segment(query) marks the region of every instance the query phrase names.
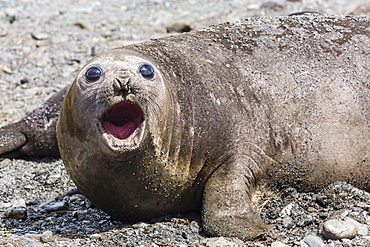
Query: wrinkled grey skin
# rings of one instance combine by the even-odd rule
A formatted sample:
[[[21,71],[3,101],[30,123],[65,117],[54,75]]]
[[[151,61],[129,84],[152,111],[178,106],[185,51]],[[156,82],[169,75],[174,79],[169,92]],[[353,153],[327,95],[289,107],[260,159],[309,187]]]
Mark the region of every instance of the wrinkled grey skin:
[[[0,128],[0,157],[17,158],[28,156],[47,156],[58,157],[60,156],[57,144],[56,133],[56,126],[58,119],[62,100],[68,87],[65,87],[47,100],[41,107],[36,109],[19,121],[17,122]]]
[[[74,182],[93,203],[115,217],[124,220],[146,220],[163,214],[202,210],[203,229],[210,235],[234,236],[244,239],[259,237],[268,228],[259,217],[250,201],[260,181],[266,180],[275,185],[288,185],[302,189],[318,189],[334,181],[343,180],[369,191],[370,157],[369,149],[370,143],[370,19],[357,17],[310,17],[252,18],[240,22],[217,25],[204,30],[154,40],[106,52],[92,59],[80,72],[66,94],[57,128],[61,156]],[[102,114],[119,101],[128,101],[140,107],[145,118],[131,139],[123,142],[116,140],[105,131],[101,123]],[[87,83],[84,78],[85,71],[92,65],[100,65],[105,76],[95,83]],[[139,76],[137,68],[143,62],[151,64],[156,70],[156,77],[150,81]]]

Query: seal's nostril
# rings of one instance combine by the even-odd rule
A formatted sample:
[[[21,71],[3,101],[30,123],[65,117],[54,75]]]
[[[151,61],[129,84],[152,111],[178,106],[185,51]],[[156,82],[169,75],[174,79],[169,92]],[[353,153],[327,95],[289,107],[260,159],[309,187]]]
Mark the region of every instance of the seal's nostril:
[[[130,92],[130,86],[131,80],[130,78],[122,80],[121,80],[117,78],[116,77],[113,83],[114,89],[117,91],[123,91]]]
[[[116,77],[113,83],[113,86],[116,91],[121,91],[122,89],[122,85],[121,81],[117,78]]]

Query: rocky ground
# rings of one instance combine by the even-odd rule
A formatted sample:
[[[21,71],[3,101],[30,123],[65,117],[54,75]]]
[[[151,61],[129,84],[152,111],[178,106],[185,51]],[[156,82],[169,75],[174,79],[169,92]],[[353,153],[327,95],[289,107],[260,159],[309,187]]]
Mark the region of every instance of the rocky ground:
[[[131,225],[116,221],[92,205],[85,197],[70,190],[73,186],[60,159],[39,159],[17,160],[4,159],[0,163],[1,170],[0,179],[0,246],[186,246],[326,246],[370,246],[370,195],[347,184],[337,183],[318,193],[300,193],[291,188],[278,192],[265,187],[255,200],[263,218],[273,228],[270,235],[253,242],[243,242],[237,239],[219,238],[208,238],[203,235],[198,215],[169,216],[152,222],[138,222]],[[55,92],[71,82],[77,71],[91,56],[107,49],[164,35],[176,24],[194,29],[226,21],[230,21],[257,15],[277,16],[307,10],[327,14],[347,14],[370,15],[370,3],[366,0],[345,1],[341,0],[307,0],[245,1],[239,0],[221,1],[191,0],[183,1],[167,0],[109,1],[94,1],[0,0],[0,126],[14,122],[39,105]]]

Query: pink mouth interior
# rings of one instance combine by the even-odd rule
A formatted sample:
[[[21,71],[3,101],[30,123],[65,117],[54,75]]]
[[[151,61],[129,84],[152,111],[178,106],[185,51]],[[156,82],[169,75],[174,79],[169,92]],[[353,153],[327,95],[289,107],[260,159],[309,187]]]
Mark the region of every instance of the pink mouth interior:
[[[141,109],[137,106],[127,102],[121,102],[114,106],[104,113],[102,118],[105,129],[113,136],[118,139],[126,139],[133,134],[140,124],[142,119],[142,113]]]

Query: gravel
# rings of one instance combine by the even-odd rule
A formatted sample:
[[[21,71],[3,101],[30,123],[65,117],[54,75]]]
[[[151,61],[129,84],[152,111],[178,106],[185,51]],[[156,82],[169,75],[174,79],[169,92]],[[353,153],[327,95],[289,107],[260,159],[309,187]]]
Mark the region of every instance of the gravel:
[[[263,218],[272,228],[270,235],[252,242],[245,242],[231,238],[209,238],[202,233],[199,215],[173,215],[147,222],[128,223],[116,221],[97,208],[75,190],[71,190],[74,186],[59,159],[38,159],[16,160],[5,159],[0,162],[1,171],[0,178],[0,246],[245,246],[370,246],[370,194],[344,183],[335,183],[319,192],[299,192],[292,188],[285,188],[282,192],[271,188],[263,188],[261,193],[256,196],[255,202]],[[186,1],[164,0],[112,1],[90,1],[2,0],[0,4],[0,53],[0,126],[16,121],[38,106],[54,93],[70,83],[81,66],[94,55],[108,49],[168,34],[166,30],[175,31],[202,28],[212,24],[240,19],[256,15],[286,15],[302,11],[312,11],[324,14],[347,14],[370,15],[370,5],[367,0],[346,1],[342,0],[306,0],[246,1],[238,0],[222,1],[190,0]],[[331,236],[340,226],[326,227],[330,223],[353,229],[351,239]]]

